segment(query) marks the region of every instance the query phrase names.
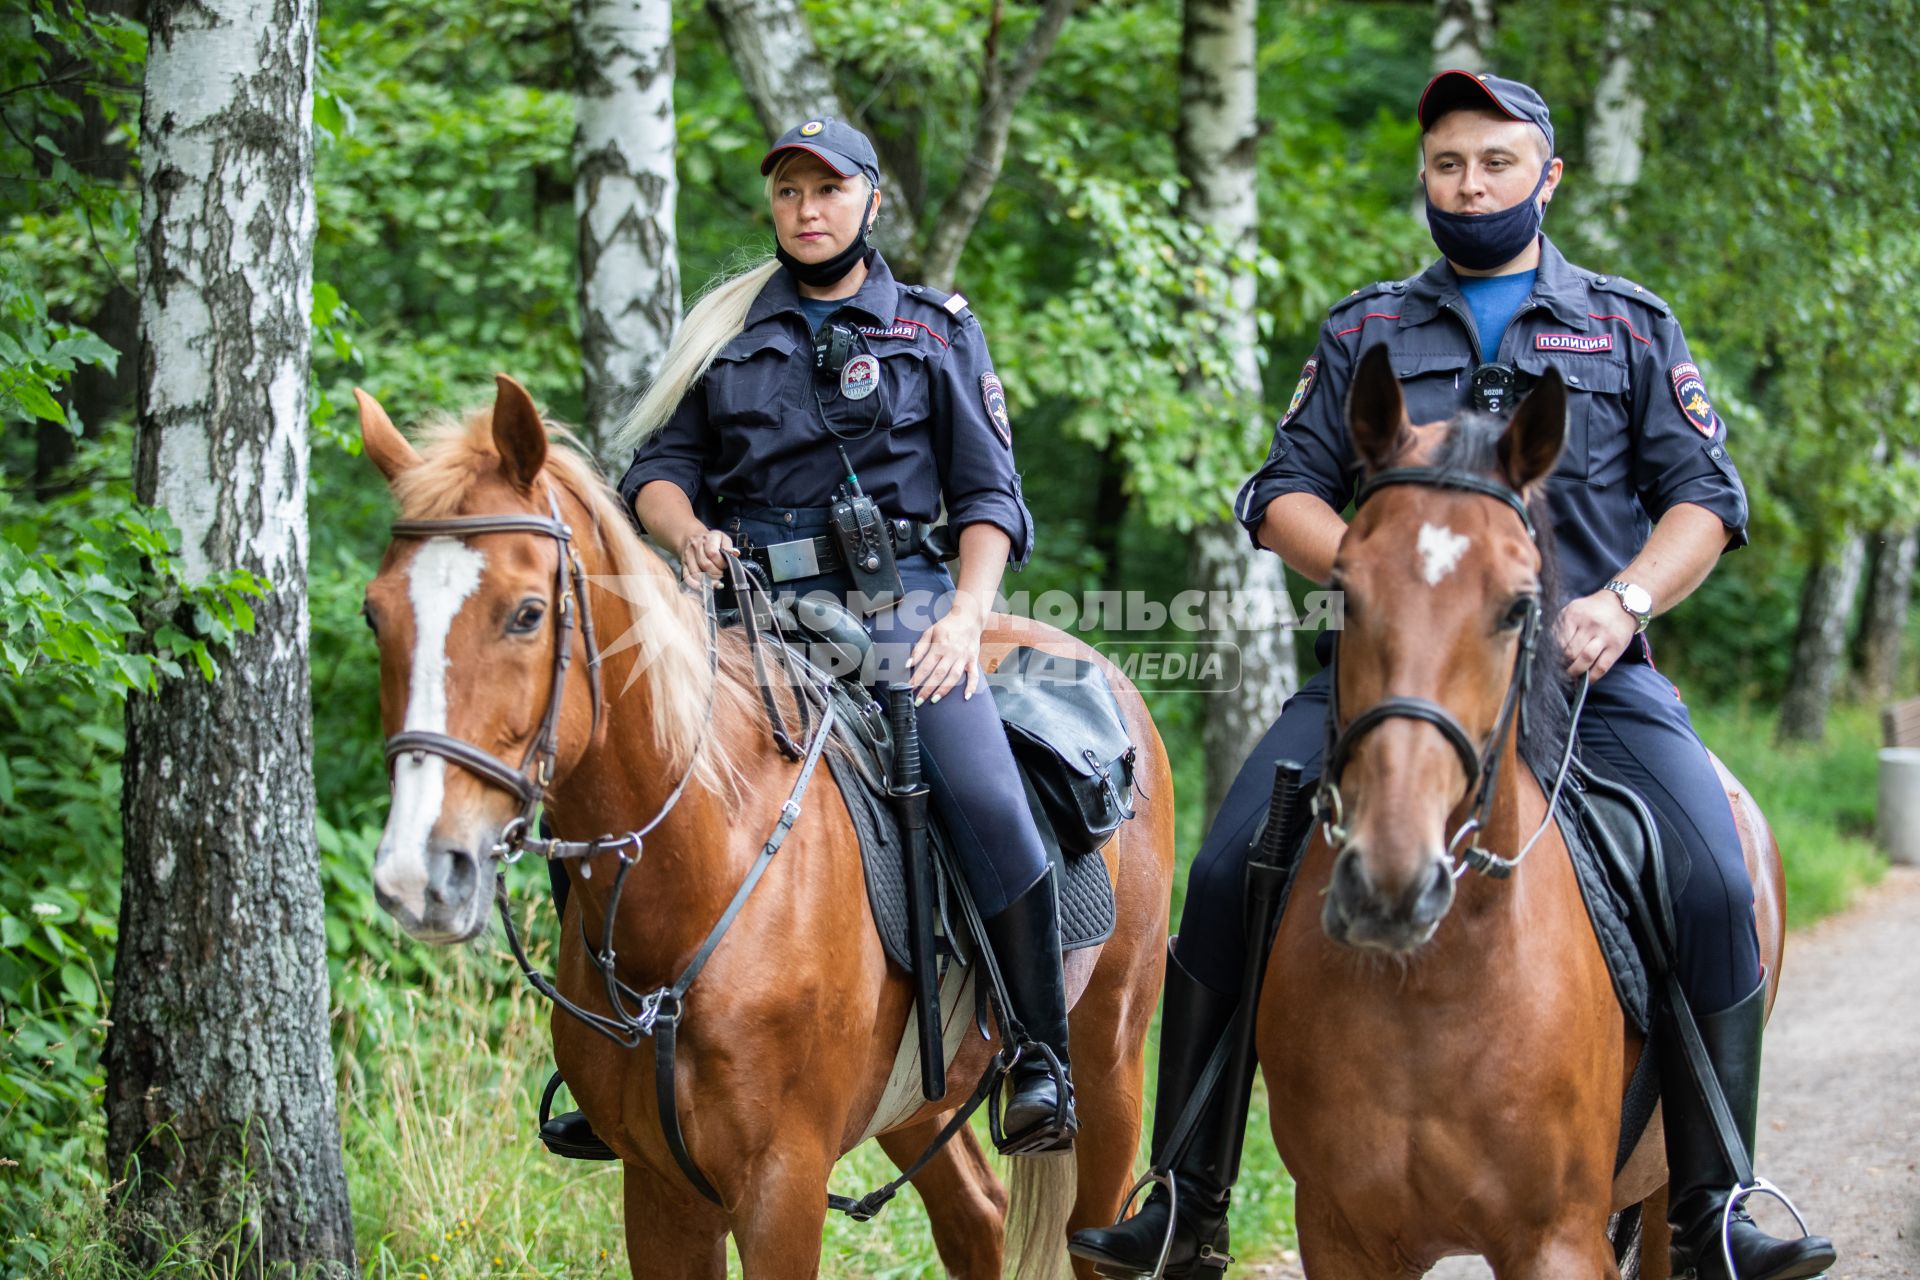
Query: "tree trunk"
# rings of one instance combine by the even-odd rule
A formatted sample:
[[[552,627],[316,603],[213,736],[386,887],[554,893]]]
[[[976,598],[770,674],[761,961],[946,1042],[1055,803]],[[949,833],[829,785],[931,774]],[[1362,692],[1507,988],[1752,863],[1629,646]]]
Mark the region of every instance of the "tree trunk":
[[[585,431],[596,448],[612,434],[664,354],[680,315],[680,293],[675,226],[676,174],[672,15],[669,0],[575,0],[573,11],[577,121],[573,145]]]
[[[1185,0],[1176,152],[1185,187],[1180,205],[1183,220],[1212,228],[1224,253],[1229,287],[1195,296],[1189,303],[1219,309],[1221,328],[1232,348],[1232,386],[1195,388],[1196,393],[1223,396],[1250,438],[1258,436],[1264,414],[1257,352],[1255,259],[1256,255],[1256,0]],[[1297,686],[1297,671],[1285,617],[1243,616],[1237,628],[1210,631],[1195,638],[1238,645],[1242,679],[1234,689],[1209,695],[1202,732],[1207,770],[1206,809],[1213,812],[1245,756]],[[1284,571],[1277,556],[1250,552],[1243,529],[1226,514],[1195,532],[1188,579],[1195,589],[1277,601],[1285,591]]]
[[[841,103],[830,69],[812,37],[797,0],[708,0],[707,8],[761,126],[771,141],[792,126],[813,117],[834,116],[859,124]],[[890,207],[875,228],[874,239],[888,255],[897,276],[908,279],[909,257],[917,230],[918,212],[907,198],[907,188],[893,181],[882,165],[882,182]]]
[[[1864,697],[1882,702],[1898,693],[1904,631],[1908,619],[1916,558],[1920,551],[1920,532],[1883,530],[1874,535],[1862,620],[1856,637],[1855,664]]]
[[[1591,121],[1586,132],[1589,180],[1579,202],[1585,232],[1595,247],[1611,253],[1619,248],[1618,230],[1628,215],[1628,200],[1641,172],[1645,106],[1634,78],[1632,47],[1645,19],[1640,13],[1619,6],[1609,10],[1606,65],[1594,95]]]
[[[1850,616],[1864,561],[1864,540],[1848,531],[1835,545],[1823,551],[1810,569],[1804,585],[1791,672],[1781,710],[1777,736],[1782,741],[1796,740],[1818,742],[1824,738],[1825,721],[1844,654]]]
[[[243,567],[273,583],[255,606],[256,631],[235,636],[218,680],[164,679],[157,693],[129,699],[123,793],[124,887],[107,1069],[108,1167],[129,1176],[117,1199],[128,1249],[147,1267],[190,1232],[223,1270],[253,1275],[282,1266],[344,1277],[355,1269],[328,1035],[327,978],[311,767],[306,570],[307,406],[313,203],[311,122],[315,0],[162,0],[152,5],[141,147],[140,396],[135,475],[140,500],[165,506],[182,533],[181,560],[201,580]]]
[[[1432,40],[1433,72],[1456,69],[1477,73],[1489,71],[1489,55],[1495,30],[1496,8],[1494,0],[1434,0],[1435,27]]]

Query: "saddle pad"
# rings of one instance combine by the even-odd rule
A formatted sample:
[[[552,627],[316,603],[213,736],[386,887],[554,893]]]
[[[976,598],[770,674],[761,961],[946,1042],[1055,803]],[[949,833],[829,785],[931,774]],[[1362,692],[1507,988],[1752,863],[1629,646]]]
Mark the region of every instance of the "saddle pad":
[[[1633,900],[1642,890],[1630,880],[1647,861],[1646,832],[1637,851],[1628,843],[1635,833],[1618,812],[1610,812],[1611,800],[1591,795],[1570,781],[1560,797],[1556,815],[1597,941],[1606,962],[1615,993],[1632,1026],[1643,1035],[1649,1030],[1652,998],[1648,967],[1632,928]],[[1608,849],[1596,848],[1596,838],[1606,838],[1614,847]],[[1552,778],[1541,779],[1542,791],[1551,794]]]
[[[910,972],[903,847],[887,796],[873,784],[872,776],[844,752],[829,752],[826,758],[859,838],[869,902],[888,956],[899,967]],[[1062,952],[1098,945],[1110,936],[1115,924],[1115,901],[1104,858],[1098,856],[1064,857],[1030,782],[1026,783],[1026,796],[1059,886]],[[947,858],[934,858],[942,921],[952,918],[945,907],[949,894],[965,888],[949,884],[941,869]],[[929,838],[941,846],[950,844],[937,814],[929,812]],[[948,923],[942,930],[951,939],[956,933]]]

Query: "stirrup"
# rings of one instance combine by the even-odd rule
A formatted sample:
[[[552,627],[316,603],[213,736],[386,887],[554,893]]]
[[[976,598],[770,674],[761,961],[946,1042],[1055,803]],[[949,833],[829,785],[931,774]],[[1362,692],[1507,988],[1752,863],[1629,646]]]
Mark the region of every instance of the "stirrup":
[[[1768,1196],[1783,1204],[1792,1216],[1804,1239],[1812,1235],[1802,1215],[1786,1193],[1756,1172],[1751,1186],[1735,1183],[1723,1207],[1721,1214],[1720,1240],[1727,1276],[1736,1276],[1731,1244],[1731,1227],[1734,1214],[1745,1200],[1755,1195]]]
[[[1143,1190],[1153,1186],[1165,1187],[1168,1195],[1168,1221],[1160,1251],[1152,1271],[1145,1274],[1143,1280],[1162,1280],[1178,1226],[1179,1193],[1177,1187],[1177,1177],[1172,1170],[1159,1170],[1150,1168],[1128,1191],[1112,1224],[1115,1228],[1127,1221],[1131,1215],[1130,1211]],[[1196,1266],[1218,1268],[1222,1271],[1234,1261],[1230,1253],[1216,1253],[1210,1241],[1201,1243],[1194,1261]],[[1142,1274],[1130,1270],[1123,1273],[1109,1271],[1096,1261],[1094,1268],[1097,1274],[1117,1280],[1134,1280]]]
[[[1052,1049],[1040,1041],[1029,1039],[1016,1047],[989,1099],[988,1114],[990,1138],[997,1152],[1009,1156],[1033,1155],[1070,1149],[1079,1128],[1072,1112],[1073,1088],[1066,1070]],[[1008,1135],[1003,1129],[1001,1115],[1001,1095],[1012,1077],[1013,1070],[1028,1053],[1036,1051],[1042,1055],[1056,1090],[1055,1108],[1052,1116],[1041,1120],[1018,1134]]]

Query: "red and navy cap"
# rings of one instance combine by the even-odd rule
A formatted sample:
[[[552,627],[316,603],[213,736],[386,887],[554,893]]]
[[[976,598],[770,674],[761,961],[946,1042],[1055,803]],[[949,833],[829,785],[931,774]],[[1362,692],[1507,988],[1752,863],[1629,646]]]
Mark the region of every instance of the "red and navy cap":
[[[1535,90],[1526,84],[1492,75],[1471,73],[1463,70],[1447,70],[1435,75],[1422,93],[1417,112],[1422,131],[1430,129],[1436,121],[1449,112],[1461,109],[1483,110],[1491,109],[1512,119],[1531,123],[1540,129],[1547,140],[1550,155],[1554,148],[1554,134],[1545,102]]]
[[[862,132],[843,122],[830,118],[815,118],[795,126],[783,133],[763,159],[760,170],[763,176],[771,173],[783,154],[790,151],[801,151],[814,155],[842,177],[849,177],[856,173],[864,174],[876,188],[879,184],[879,171],[877,155],[871,142]]]

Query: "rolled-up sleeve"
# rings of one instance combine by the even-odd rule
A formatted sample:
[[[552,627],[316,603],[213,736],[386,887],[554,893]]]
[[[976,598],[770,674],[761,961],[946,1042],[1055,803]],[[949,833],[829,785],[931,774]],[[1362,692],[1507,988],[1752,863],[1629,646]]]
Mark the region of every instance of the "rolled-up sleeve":
[[[956,326],[934,373],[932,440],[949,524],[956,532],[972,523],[990,523],[1005,532],[1012,543],[1008,562],[1017,570],[1024,567],[1032,552],[1033,526],[1014,466],[1011,421],[1000,382],[994,372],[983,333],[970,315]]]
[[[655,480],[667,480],[679,486],[697,508],[711,441],[706,418],[706,401],[699,385],[691,389],[661,429],[641,443],[617,488],[629,514],[639,524],[633,505],[640,488]]]
[[[1354,473],[1350,440],[1344,417],[1344,405],[1351,378],[1351,354],[1335,335],[1331,319],[1322,327],[1320,340],[1295,389],[1288,412],[1277,424],[1269,454],[1260,469],[1243,485],[1236,499],[1235,513],[1257,548],[1258,532],[1270,502],[1286,494],[1300,492],[1314,494],[1336,511],[1343,510],[1352,498]]]
[[[1702,373],[1692,359],[1679,324],[1665,317],[1653,330],[1652,342],[1636,344],[1633,396],[1638,429],[1633,440],[1633,480],[1642,506],[1655,522],[1676,505],[1695,504],[1718,516],[1730,535],[1726,550],[1747,543],[1748,503],[1743,484],[1727,447],[1727,428],[1708,397]]]

